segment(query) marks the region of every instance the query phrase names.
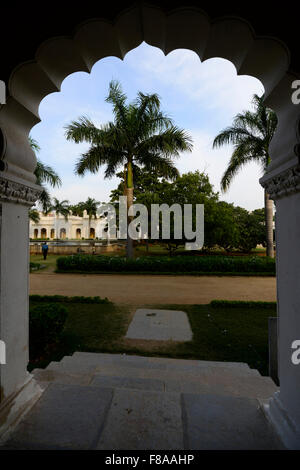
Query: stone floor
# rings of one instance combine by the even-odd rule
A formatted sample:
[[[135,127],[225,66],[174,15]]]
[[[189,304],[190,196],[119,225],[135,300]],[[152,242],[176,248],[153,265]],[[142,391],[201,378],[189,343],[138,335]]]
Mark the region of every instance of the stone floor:
[[[152,340],[161,340],[166,341],[170,340],[177,341],[192,341],[192,332],[186,312],[174,310],[148,309],[137,309],[127,331],[126,338]]]
[[[270,378],[264,377],[243,363],[227,363],[89,353],[74,353],[74,356],[65,356],[61,362],[53,362],[44,370],[34,370],[34,376],[44,390],[42,396],[23,420],[2,449],[78,449],[131,450],[191,450],[214,449],[281,449],[282,445],[267,421],[260,406],[260,401],[269,398],[277,389]]]

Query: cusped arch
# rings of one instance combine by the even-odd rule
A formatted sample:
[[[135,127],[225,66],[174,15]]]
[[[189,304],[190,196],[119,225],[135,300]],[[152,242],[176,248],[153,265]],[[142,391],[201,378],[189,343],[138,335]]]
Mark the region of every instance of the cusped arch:
[[[103,57],[112,56],[121,58],[144,41],[151,45],[158,47],[166,54],[178,48],[190,49],[197,53],[201,61],[214,57],[220,57],[231,61],[239,74],[254,76],[261,81],[265,89],[268,105],[276,111],[279,119],[279,127],[271,146],[272,162],[270,172],[297,164],[298,160],[296,149],[299,142],[298,127],[298,108],[292,103],[291,96],[292,83],[297,77],[289,72],[290,59],[288,50],[283,43],[274,38],[258,37],[246,21],[235,17],[225,17],[212,21],[203,11],[193,8],[182,8],[174,10],[171,14],[165,14],[160,8],[144,5],[124,11],[113,23],[102,19],[93,19],[78,26],[73,37],[55,37],[46,41],[38,48],[34,60],[20,65],[13,71],[8,84],[8,95],[7,104],[0,109],[0,125],[3,143],[1,151],[2,165],[9,176],[32,184],[35,180],[33,173],[35,166],[35,157],[28,143],[28,135],[32,127],[40,120],[38,111],[41,100],[49,94],[60,90],[61,83],[70,74],[79,71],[90,72],[94,64]]]

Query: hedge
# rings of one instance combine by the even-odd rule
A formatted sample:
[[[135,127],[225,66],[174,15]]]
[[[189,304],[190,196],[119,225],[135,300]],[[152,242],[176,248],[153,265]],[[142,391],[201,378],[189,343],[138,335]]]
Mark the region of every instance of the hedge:
[[[277,304],[276,302],[254,301],[241,301],[221,300],[212,300],[210,304],[211,307],[216,308],[265,308],[269,308],[273,309],[276,308]]]
[[[57,305],[49,303],[45,303],[39,305],[31,306],[29,310],[29,339],[30,359],[35,358],[44,353],[50,345],[58,342],[61,336],[64,327],[68,312],[67,308],[62,305]]]
[[[111,303],[106,297],[102,298],[98,296],[93,297],[77,296],[50,295],[30,295],[29,297],[30,301],[38,303],[40,302],[51,303],[61,302],[68,303],[74,303],[95,304],[106,304]]]
[[[275,275],[275,260],[270,258],[254,256],[249,257],[209,256],[203,256],[145,257],[127,260],[125,257],[112,257],[100,255],[88,255],[77,254],[57,258],[57,272],[82,272],[86,273],[109,272],[164,273],[183,273],[188,274],[217,272],[220,273],[263,273],[266,275]]]

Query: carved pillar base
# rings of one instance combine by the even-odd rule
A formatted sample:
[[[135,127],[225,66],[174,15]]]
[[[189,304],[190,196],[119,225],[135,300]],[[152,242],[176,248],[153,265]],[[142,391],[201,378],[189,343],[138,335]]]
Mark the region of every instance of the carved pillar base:
[[[27,367],[29,356],[28,313],[29,269],[29,261],[28,210],[34,203],[41,191],[40,187],[34,185],[30,186],[9,180],[1,176],[0,181],[0,339],[5,343],[6,355],[6,363],[0,365],[0,435],[9,429],[17,419],[21,411],[26,409],[26,402],[30,402],[39,392],[27,371]]]
[[[270,400],[269,405],[264,408],[268,416],[275,426],[287,447],[293,449],[300,449],[300,364],[295,363],[292,357],[295,350],[292,346],[295,340],[300,340],[300,166],[294,166],[269,180],[267,175],[260,181],[276,204],[276,264],[277,276],[278,356],[280,387],[280,392]],[[300,360],[300,349],[298,356]]]

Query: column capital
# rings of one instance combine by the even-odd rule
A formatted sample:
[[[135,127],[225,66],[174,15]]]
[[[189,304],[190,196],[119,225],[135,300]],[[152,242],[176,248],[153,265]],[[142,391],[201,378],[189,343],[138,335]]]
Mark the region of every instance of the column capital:
[[[275,176],[268,178],[268,175],[265,175],[260,181],[261,184],[268,193],[271,199],[276,200],[280,198],[288,196],[294,193],[300,192],[300,165],[296,165],[283,171]]]
[[[32,185],[20,183],[20,182],[7,179],[0,175],[0,201],[18,203],[29,206],[29,207],[33,206],[38,198],[42,192],[42,188],[37,185]]]

